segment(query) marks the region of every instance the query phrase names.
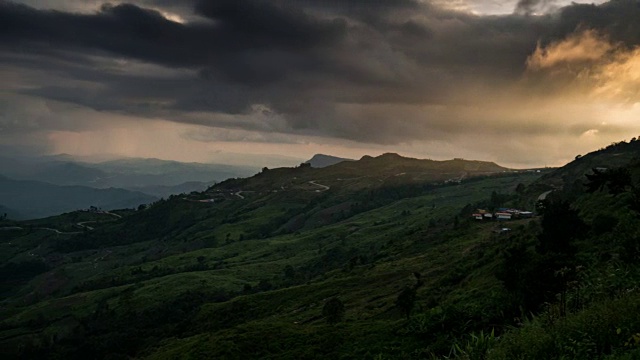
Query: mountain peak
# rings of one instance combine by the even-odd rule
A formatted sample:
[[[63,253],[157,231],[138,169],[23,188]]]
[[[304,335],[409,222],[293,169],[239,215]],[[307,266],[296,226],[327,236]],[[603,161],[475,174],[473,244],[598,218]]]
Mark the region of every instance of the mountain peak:
[[[305,162],[310,164],[314,168],[322,168],[336,164],[345,161],[354,161],[353,159],[343,158],[322,154],[315,154],[311,159]]]
[[[377,158],[395,159],[405,158],[397,153],[393,153],[389,152],[390,153],[384,153]]]

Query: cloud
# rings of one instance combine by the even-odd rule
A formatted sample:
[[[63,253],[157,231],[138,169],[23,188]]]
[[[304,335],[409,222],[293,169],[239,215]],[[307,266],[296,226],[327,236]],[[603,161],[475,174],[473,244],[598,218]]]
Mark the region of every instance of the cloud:
[[[599,31],[590,30],[580,30],[570,35],[565,39],[554,42],[543,47],[539,45],[527,61],[529,75],[541,77],[548,82],[561,82],[561,87],[565,92],[569,89],[577,93],[595,100],[601,101],[606,100],[623,104],[628,103],[633,104],[640,101],[640,45],[626,46],[621,42],[614,42],[606,35]]]
[[[612,0],[599,5],[593,4],[579,4],[575,3],[560,9],[551,31],[546,37],[546,41],[553,41],[564,38],[579,29],[593,29],[605,34],[614,42],[621,42],[626,45],[636,45],[640,44],[640,24],[637,20],[640,16],[640,8],[637,1],[631,0]]]
[[[172,67],[205,67],[219,76],[223,75],[237,81],[258,82],[265,78],[270,79],[268,72],[276,69],[272,66],[252,67],[261,63],[254,58],[264,54],[275,54],[279,51],[292,50],[299,52],[340,40],[345,26],[338,21],[324,21],[305,17],[299,18],[300,14],[275,7],[266,6],[245,14],[251,18],[245,19],[239,17],[238,9],[211,8],[199,4],[198,11],[215,19],[216,23],[181,24],[167,19],[158,11],[139,7],[133,4],[103,5],[98,13],[92,14],[65,13],[56,11],[38,10],[26,6],[3,1],[0,5],[0,36],[11,49],[24,48],[25,42],[34,48],[29,51],[48,51],[51,45],[68,50],[98,53],[104,51],[122,56]],[[246,56],[246,62],[233,60]],[[245,72],[250,72],[253,76],[240,76]]]
[[[551,11],[556,9],[557,0],[519,0],[516,5],[514,13],[521,15],[528,15],[544,13]]]
[[[564,40],[555,42],[543,47],[539,44],[534,52],[527,60],[527,66],[529,70],[535,71],[552,68],[561,67],[588,66],[591,64],[602,61],[614,52],[617,46],[613,44],[604,36],[593,30],[587,30],[571,34]]]
[[[302,9],[292,6],[280,6],[276,3],[262,0],[220,0],[216,1],[201,1],[196,4],[195,9],[196,13],[216,21],[216,31],[234,35],[234,42],[240,41],[239,46],[244,47],[248,45],[258,47],[303,49],[315,44],[321,44],[332,42],[343,33],[344,24],[338,21],[327,21],[307,15]]]
[[[597,6],[576,4],[552,10],[552,1],[520,1],[515,14],[485,16],[472,13],[461,1],[449,6],[440,1],[308,0],[252,0],[188,1],[148,0],[110,5],[58,0],[56,9],[0,1],[0,75],[4,74],[0,91],[27,99],[23,106],[29,109],[29,102],[66,104],[48,118],[27,112],[5,111],[11,120],[3,120],[14,136],[39,131],[100,131],[96,129],[160,119],[199,129],[183,133],[180,141],[254,143],[301,145],[314,139],[365,144],[370,147],[412,147],[416,144],[448,143],[452,149],[494,148],[476,138],[481,134],[489,139],[559,136],[566,142],[591,129],[598,130],[592,138],[604,141],[634,127],[603,129],[604,101],[616,104],[635,92],[635,47],[638,43],[640,12],[623,0]],[[525,152],[515,140],[507,142],[516,155]],[[620,110],[621,118],[634,113]],[[448,146],[424,147],[432,151]],[[567,113],[581,120],[567,120]],[[83,112],[94,114],[84,120]]]

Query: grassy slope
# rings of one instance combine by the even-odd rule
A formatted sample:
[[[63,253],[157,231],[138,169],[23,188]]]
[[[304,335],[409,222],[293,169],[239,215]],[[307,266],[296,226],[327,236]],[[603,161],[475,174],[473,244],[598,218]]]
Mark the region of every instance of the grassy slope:
[[[220,336],[231,336],[233,329],[208,325],[211,313],[219,313],[239,302],[259,300],[255,318],[247,319],[245,326],[258,326],[274,321],[287,323],[304,322],[306,327],[285,330],[308,332],[326,328],[319,318],[323,298],[338,295],[347,303],[347,317],[359,327],[372,322],[383,328],[398,321],[393,304],[397,292],[412,281],[412,271],[419,271],[427,276],[427,285],[420,291],[426,293],[446,285],[453,287],[465,277],[454,273],[469,263],[468,258],[482,258],[475,249],[492,241],[491,225],[472,224],[447,235],[447,231],[462,206],[486,198],[491,192],[514,188],[519,182],[528,183],[536,178],[531,173],[472,181],[462,185],[441,187],[418,196],[389,201],[364,212],[351,214],[344,220],[333,220],[291,232],[276,228],[264,236],[256,230],[285,215],[304,209],[312,215],[323,210],[323,202],[331,204],[333,191],[321,192],[298,190],[276,193],[250,193],[243,199],[228,193],[221,194],[225,200],[214,204],[199,203],[177,197],[120,220],[108,219],[93,233],[81,235],[48,234],[38,242],[28,239],[33,235],[18,233],[13,239],[23,247],[13,253],[12,262],[24,259],[35,246],[43,258],[57,253],[59,264],[9,295],[3,303],[2,342],[8,347],[31,341],[40,342],[43,334],[68,333],[78,324],[77,320],[95,310],[97,302],[106,301],[114,311],[121,313],[132,307],[140,311],[157,308],[191,290],[234,299],[203,306],[193,320],[193,328],[203,332],[220,331]],[[117,246],[104,244],[67,252],[54,251],[61,244],[88,242],[83,237],[102,239],[109,235],[142,234],[131,241]],[[179,230],[165,232],[158,238],[145,238],[146,222],[158,218],[163,222],[160,226]],[[470,278],[467,282],[470,287],[485,288],[492,280]],[[256,293],[261,281],[279,289]],[[282,271],[289,264],[295,272],[294,278],[285,278]],[[62,227],[70,220],[64,216],[57,219]],[[346,263],[359,256],[350,270]],[[44,283],[55,284],[43,292]],[[172,347],[172,340],[165,340],[164,346]]]
[[[616,197],[605,192],[584,194],[583,175],[601,164],[630,166],[633,183],[640,183],[640,166],[632,161],[640,151],[638,142],[619,144],[588,155],[536,181],[536,173],[515,173],[464,181],[461,185],[433,186],[433,182],[448,179],[471,164],[462,161],[426,181],[418,170],[412,173],[394,165],[394,155],[360,161],[364,169],[377,160],[382,172],[347,178],[355,170],[330,167],[325,170],[306,168],[268,170],[251,178],[226,181],[199,195],[159,202],[145,211],[129,212],[122,220],[106,219],[93,231],[77,235],[58,234],[42,230],[9,231],[1,244],[4,263],[39,259],[50,268],[7,290],[0,312],[0,344],[7,353],[39,358],[105,354],[156,359],[191,358],[260,358],[264,359],[345,358],[428,358],[432,354],[447,355],[453,343],[461,345],[454,358],[532,359],[630,359],[638,357],[638,343],[633,336],[639,331],[637,284],[640,279],[640,268],[627,255],[639,238],[640,221],[629,206],[635,195],[630,187]],[[473,222],[464,217],[454,225],[462,207],[487,198],[494,192],[512,192],[520,182],[528,185],[521,195],[511,197],[510,203],[531,207],[540,193],[554,188],[551,198],[568,198],[590,230],[576,241],[577,253],[570,266],[576,277],[567,285],[565,300],[552,299],[536,313],[510,313],[513,297],[498,279],[506,249],[520,243],[533,255],[539,230],[538,219],[509,222],[510,234],[495,234],[498,224]],[[416,271],[422,280],[411,320],[406,320],[394,304],[401,290],[416,283]],[[321,316],[324,303],[337,295],[346,307],[345,321],[328,326]],[[70,214],[40,223],[69,229]],[[495,328],[502,340],[469,333]],[[331,187],[325,191],[310,181]],[[215,203],[197,202],[215,198]]]
[[[467,324],[476,322],[475,315],[491,320],[491,311],[501,312],[500,302],[507,299],[504,289],[494,276],[499,266],[500,237],[492,236],[487,224],[467,224],[465,230],[442,233],[443,243],[419,247],[416,242],[406,245],[392,260],[358,274],[361,281],[341,283],[341,279],[353,277],[334,274],[323,282],[308,285],[307,291],[291,288],[269,298],[282,305],[276,313],[252,313],[240,324],[229,324],[227,317],[216,323],[217,313],[233,311],[229,304],[202,307],[200,321],[209,321],[209,326],[189,337],[166,341],[150,354],[152,359],[222,357],[231,359],[250,352],[261,358],[307,358],[326,357],[361,358],[423,358],[438,350],[438,343],[444,341],[445,347],[455,343],[461,344],[451,356],[462,359],[637,359],[640,355],[640,302],[637,288],[640,270],[628,251],[637,251],[640,225],[636,212],[628,207],[634,200],[633,188],[628,187],[626,192],[615,196],[603,191],[588,195],[581,190],[583,175],[601,163],[609,167],[628,166],[632,175],[632,184],[640,183],[640,165],[636,160],[638,143],[622,143],[587,156],[534,184],[529,189],[556,188],[552,198],[565,198],[572,202],[590,230],[575,242],[578,251],[574,261],[576,279],[568,283],[566,296],[551,302],[539,314],[522,317],[524,324],[510,331],[498,330],[503,336],[497,343],[493,336],[476,335],[465,342],[463,332],[475,330]],[[417,294],[424,307],[408,324],[394,317],[392,303],[401,286],[416,280],[407,273],[416,269],[427,275],[427,285]],[[348,309],[346,322],[334,327],[322,324],[313,314],[320,312],[314,295],[342,297]],[[530,245],[534,242],[528,225],[522,224],[509,240],[525,238]],[[448,321],[443,318],[457,313],[441,308],[462,306],[462,322]],[[238,309],[262,309],[260,300],[249,297],[234,300],[245,301],[250,305]],[[368,292],[370,284],[377,284],[379,291]],[[485,329],[498,325],[485,322]],[[429,299],[435,291],[436,302]],[[452,323],[458,326],[446,328]]]

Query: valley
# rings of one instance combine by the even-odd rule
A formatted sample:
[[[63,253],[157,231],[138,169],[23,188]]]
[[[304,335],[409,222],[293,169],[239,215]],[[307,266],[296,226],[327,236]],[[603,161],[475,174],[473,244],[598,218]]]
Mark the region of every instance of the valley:
[[[239,176],[251,175],[255,169],[248,167],[214,164],[184,163],[154,159],[125,158],[95,163],[82,162],[67,155],[53,156],[8,158],[0,156],[0,215],[5,213],[14,219],[30,219],[46,217],[65,212],[96,207],[106,210],[135,207],[177,194],[204,190],[218,181]]]
[[[384,155],[320,168],[303,165],[292,168],[264,169],[253,177],[224,180],[203,192],[172,196],[141,208],[108,212],[73,212],[48,218],[19,222],[3,219],[0,249],[3,266],[0,343],[14,357],[29,358],[69,356],[128,357],[156,359],[193,358],[422,358],[426,356],[464,358],[479,346],[492,346],[492,360],[513,351],[511,340],[516,344],[534,325],[554,328],[611,302],[624,301],[621,309],[638,303],[635,293],[622,296],[597,295],[596,290],[571,284],[569,295],[579,289],[585,297],[576,308],[563,300],[555,302],[556,280],[544,283],[524,279],[532,275],[549,276],[535,266],[588,267],[590,272],[571,281],[591,281],[618,262],[620,254],[580,261],[566,259],[566,249],[538,254],[538,243],[551,228],[542,205],[568,198],[581,211],[577,224],[588,224],[589,229],[574,241],[582,260],[598,253],[616,253],[618,248],[596,239],[625,230],[619,225],[598,225],[615,205],[610,194],[585,192],[582,177],[563,177],[564,185],[551,180],[573,167],[519,171],[504,169],[494,164],[460,160],[437,162]],[[505,221],[478,221],[471,217],[478,210],[503,208],[536,209],[538,216]],[[638,143],[625,143],[581,159],[586,173],[614,151],[634,154]],[[335,323],[327,323],[324,309],[330,299],[339,299],[345,310]],[[616,291],[628,289],[640,269],[628,266]],[[489,344],[467,343],[470,334],[493,334]],[[567,307],[553,323],[543,322],[560,305]],[[560,205],[554,218],[569,219],[572,213]],[[627,217],[630,210],[617,209],[615,217]],[[633,177],[640,170],[628,156]],[[403,304],[401,294],[409,294],[413,300]],[[520,270],[508,270],[512,261],[521,266]],[[614,320],[633,326],[636,320]]]

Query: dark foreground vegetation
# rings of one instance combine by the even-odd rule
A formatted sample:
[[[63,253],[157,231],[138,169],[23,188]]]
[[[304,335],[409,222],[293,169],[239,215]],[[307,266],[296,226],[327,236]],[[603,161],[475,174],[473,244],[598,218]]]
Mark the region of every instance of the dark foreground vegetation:
[[[31,222],[0,222],[1,288],[0,345],[6,358],[37,359],[131,359],[250,359],[640,359],[640,141],[619,143],[579,158],[561,169],[517,172],[471,162],[418,165],[389,155],[321,168],[265,169],[253,178],[228,180],[202,193],[171,197],[144,208],[117,213],[120,217],[99,213],[73,213]],[[533,210],[538,215],[505,221],[475,220],[470,215],[480,209],[492,212],[504,207]],[[76,225],[91,221],[91,230]],[[367,167],[358,177],[358,165]],[[402,162],[401,171],[391,166]]]

